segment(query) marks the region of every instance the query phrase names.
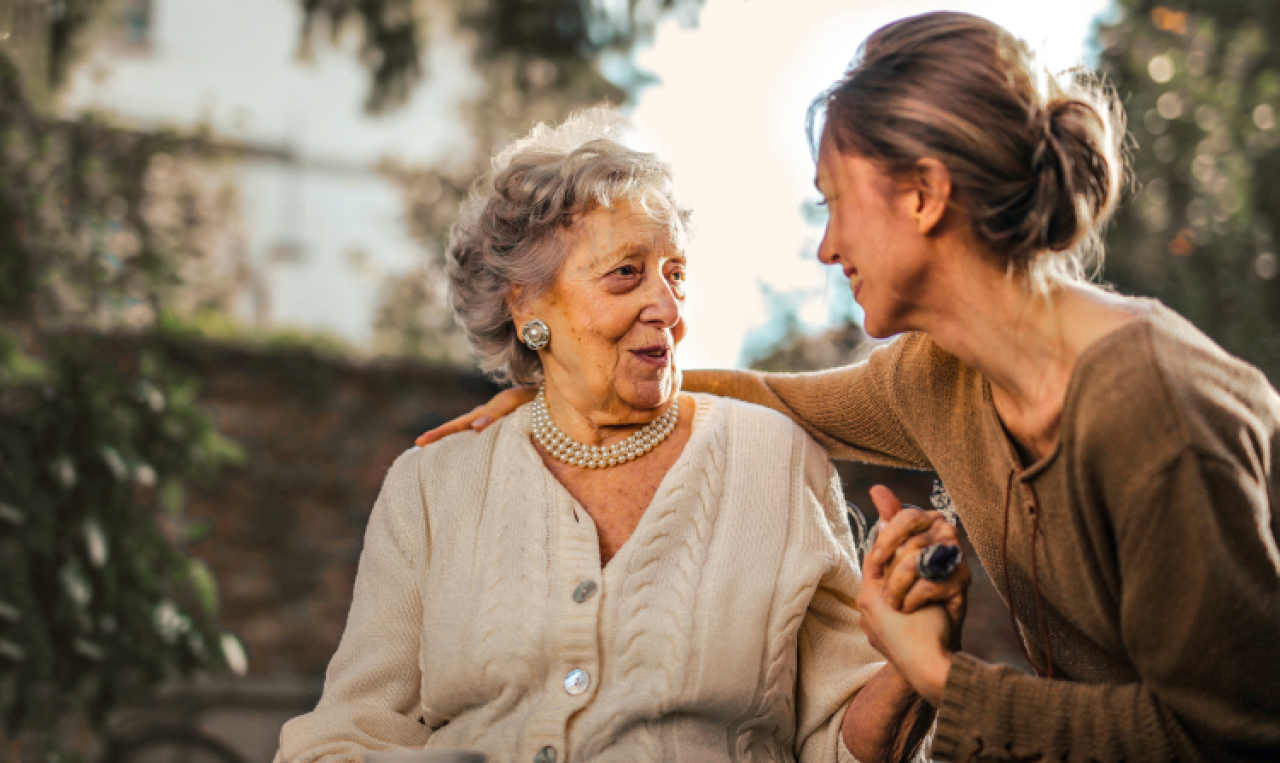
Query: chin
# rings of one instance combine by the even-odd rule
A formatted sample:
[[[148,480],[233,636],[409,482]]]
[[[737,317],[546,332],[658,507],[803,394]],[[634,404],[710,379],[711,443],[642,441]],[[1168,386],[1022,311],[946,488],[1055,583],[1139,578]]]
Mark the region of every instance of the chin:
[[[864,306],[864,316],[862,326],[864,332],[871,338],[880,340],[889,338],[901,333],[904,329],[895,326],[893,321],[881,319],[879,315],[868,310]]]
[[[661,407],[673,400],[680,390],[680,373],[673,368],[656,379],[636,380],[620,385],[619,396],[629,405],[640,410],[653,410]]]
[[[873,339],[882,340],[894,336],[897,332],[884,328],[880,327],[876,324],[864,318],[863,329],[867,336]]]

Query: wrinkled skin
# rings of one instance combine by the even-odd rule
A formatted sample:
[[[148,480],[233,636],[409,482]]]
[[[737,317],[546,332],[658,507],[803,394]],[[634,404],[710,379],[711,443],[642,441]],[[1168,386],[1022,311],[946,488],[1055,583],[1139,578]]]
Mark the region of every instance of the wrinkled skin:
[[[679,391],[680,379],[675,363],[675,349],[686,333],[683,318],[685,260],[668,227],[626,201],[611,208],[598,208],[579,219],[568,232],[572,248],[551,289],[528,300],[518,291],[509,298],[517,327],[536,317],[548,324],[552,340],[539,352],[543,366],[549,410],[562,429],[583,443],[606,444],[659,416]]]

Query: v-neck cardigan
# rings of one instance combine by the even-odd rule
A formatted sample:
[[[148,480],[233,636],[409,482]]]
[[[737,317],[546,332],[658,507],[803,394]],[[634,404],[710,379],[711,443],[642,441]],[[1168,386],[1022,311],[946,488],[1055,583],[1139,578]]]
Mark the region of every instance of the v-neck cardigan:
[[[1024,468],[995,411],[988,379],[920,334],[906,334],[872,352],[865,363],[816,373],[688,372],[684,386],[768,405],[800,422],[835,457],[938,472],[983,564],[1015,615],[1032,662],[1042,675],[1053,665],[1053,678],[1034,677],[957,653],[940,703],[933,755],[944,760],[1074,760],[1179,761],[1280,760],[1280,511],[1280,397],[1258,370],[1228,355],[1183,318],[1151,300],[1133,300],[1142,314],[1089,347],[1078,359],[1066,394],[1057,445],[1046,458]]]
[[[699,394],[692,435],[629,539],[602,571],[592,518],[548,471],[531,444],[528,406],[480,433],[466,433],[402,455],[390,470],[370,518],[346,628],[316,710],[284,725],[277,762],[359,761],[368,750],[402,747],[452,747],[485,750],[495,762],[576,761],[852,761],[840,738],[844,709],[882,663],[860,628],[855,602],[860,580],[838,480],[824,451],[785,417],[761,407]]]

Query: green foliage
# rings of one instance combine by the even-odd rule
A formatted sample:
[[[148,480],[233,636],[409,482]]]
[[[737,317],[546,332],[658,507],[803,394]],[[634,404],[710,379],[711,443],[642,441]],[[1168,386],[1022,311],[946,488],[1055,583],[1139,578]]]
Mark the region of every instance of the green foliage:
[[[166,678],[224,666],[222,635],[216,628],[217,592],[208,569],[185,552],[187,538],[180,500],[164,506],[160,500],[196,470],[206,469],[234,452],[216,435],[208,418],[196,405],[194,384],[174,374],[156,353],[144,354],[133,368],[99,355],[92,335],[58,337],[46,346],[44,378],[0,388],[4,426],[0,428],[0,564],[5,569],[0,584],[0,714],[8,731],[49,729],[66,713],[80,710],[99,722],[117,703]]]
[[[1280,52],[1271,42],[1280,32],[1280,5],[1239,0],[1193,0],[1183,3],[1120,0],[1118,19],[1097,29],[1102,66],[1124,100],[1134,138],[1133,167],[1137,195],[1122,207],[1109,233],[1106,278],[1124,292],[1153,295],[1191,320],[1229,351],[1260,367],[1274,383],[1280,383],[1280,284],[1275,225],[1280,219],[1280,193],[1270,181],[1280,169]]]
[[[200,670],[221,670],[237,647],[216,628],[217,590],[210,572],[186,550],[197,537],[183,520],[182,481],[236,455],[196,403],[194,383],[175,373],[159,352],[144,352],[132,363],[103,355],[96,330],[154,325],[153,317],[170,299],[207,221],[195,199],[154,170],[184,143],[176,136],[126,132],[89,119],[67,124],[48,120],[30,106],[15,67],[0,54],[0,365],[0,717],[4,735],[18,735],[54,749],[59,744],[55,724],[72,712],[101,722],[117,703],[162,680]]]
[[[616,84],[630,89],[648,80],[629,64],[630,55],[638,43],[651,41],[663,16],[673,14],[692,24],[705,0],[626,0],[620,3],[601,0],[524,0],[520,2],[504,2],[500,0],[464,0],[458,4],[462,20],[481,37],[480,58],[487,59],[515,56],[525,61],[546,61],[562,69],[580,62],[596,63],[603,59],[615,65]]]
[[[369,111],[378,112],[403,103],[422,76],[422,34],[427,20],[415,10],[415,0],[301,0],[304,22],[301,41],[304,54],[308,52],[322,20],[327,23],[330,38],[336,40],[347,27],[357,24],[362,33],[361,58],[371,75],[371,88],[365,105]]]
[[[434,4],[411,0],[300,0],[304,13],[303,52],[307,53],[319,29],[326,28],[334,41],[348,28],[357,28],[361,35],[361,58],[371,73],[371,87],[365,106],[376,113],[402,104],[425,74],[421,62],[429,12],[448,13],[477,37],[477,58],[481,67],[501,62],[516,62],[515,85],[524,90],[537,90],[551,84],[572,88],[603,57],[613,57],[624,86],[643,84],[645,78],[628,63],[636,43],[651,40],[660,18],[673,13],[691,23],[705,0],[626,0],[620,3],[591,0],[451,0]]]

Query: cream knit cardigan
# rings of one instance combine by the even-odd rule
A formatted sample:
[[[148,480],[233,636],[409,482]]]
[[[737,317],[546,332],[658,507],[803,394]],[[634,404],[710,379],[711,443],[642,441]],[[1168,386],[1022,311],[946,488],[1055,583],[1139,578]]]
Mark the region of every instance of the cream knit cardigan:
[[[840,738],[844,709],[881,664],[860,628],[855,602],[860,582],[838,480],[824,451],[785,416],[750,404],[698,394],[692,435],[628,541],[602,571],[593,520],[545,468],[531,443],[528,405],[481,433],[458,435],[402,455],[390,470],[370,518],[346,630],[329,668],[319,706],[283,726],[276,762],[359,761],[370,749],[456,747],[484,750],[495,763],[547,761],[852,761]],[[567,674],[585,670],[589,683],[580,695],[565,690]],[[597,591],[579,602],[573,594],[587,580]]]

